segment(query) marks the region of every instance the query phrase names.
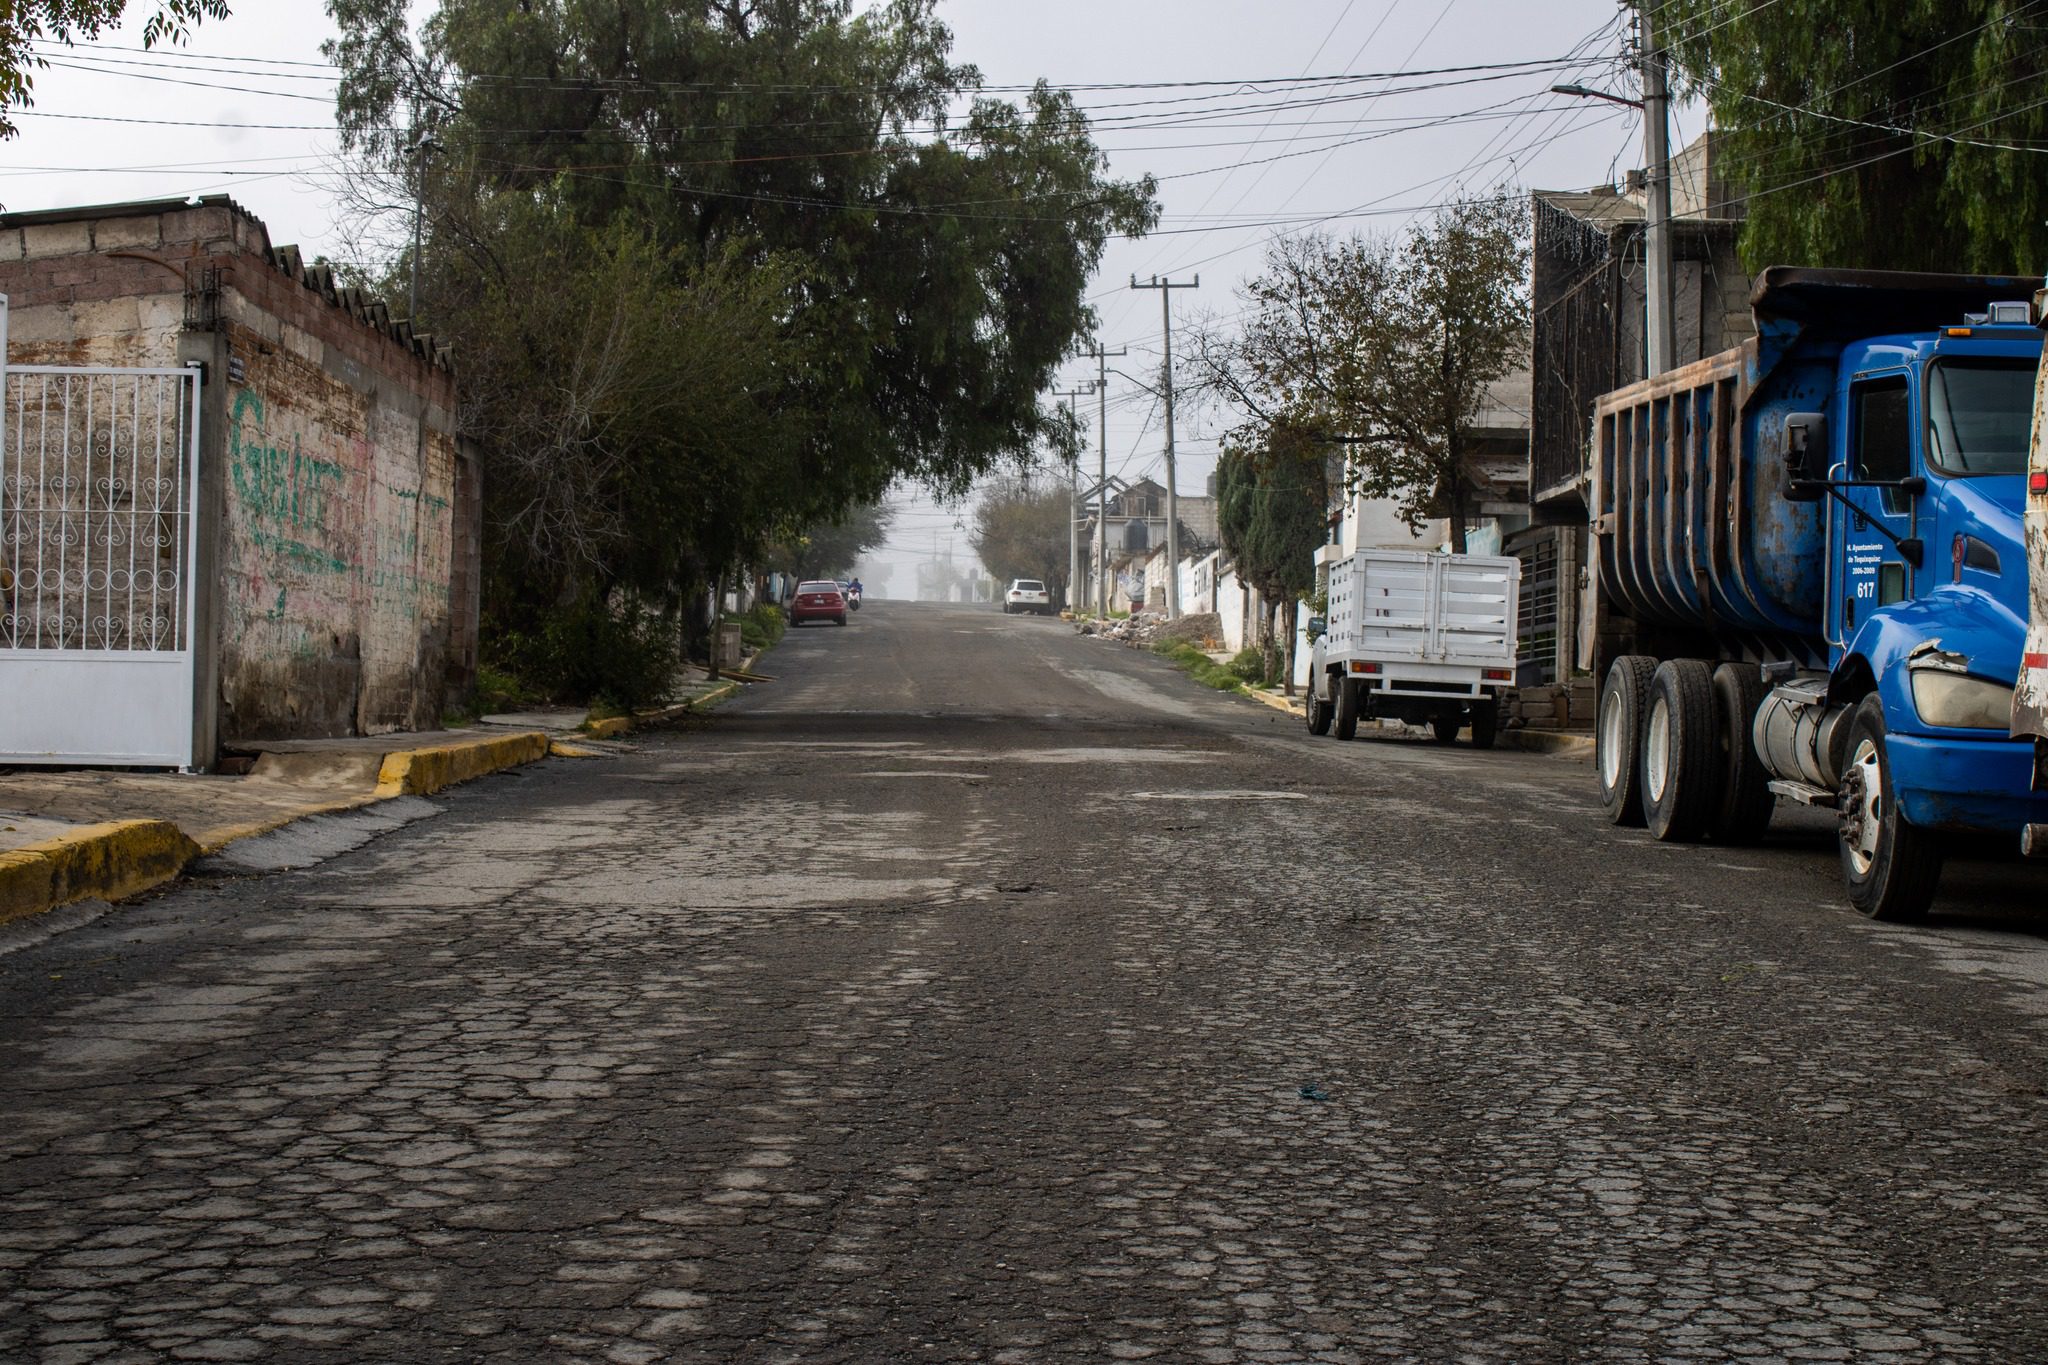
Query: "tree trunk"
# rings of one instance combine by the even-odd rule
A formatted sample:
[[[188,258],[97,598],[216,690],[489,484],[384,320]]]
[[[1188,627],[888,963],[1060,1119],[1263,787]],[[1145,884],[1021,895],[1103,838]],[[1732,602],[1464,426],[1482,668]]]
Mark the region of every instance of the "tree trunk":
[[[1299,610],[1291,600],[1287,605],[1286,616],[1286,644],[1284,653],[1283,694],[1291,700],[1295,695],[1295,685],[1294,681],[1299,631],[1295,628]]]
[[[1466,496],[1462,481],[1454,468],[1447,482],[1446,507],[1449,523],[1451,549],[1453,553],[1465,553],[1467,549],[1466,520]]]
[[[715,681],[720,678],[719,653],[722,614],[723,576],[721,573],[713,579],[710,618],[710,647],[708,651],[708,679]]]

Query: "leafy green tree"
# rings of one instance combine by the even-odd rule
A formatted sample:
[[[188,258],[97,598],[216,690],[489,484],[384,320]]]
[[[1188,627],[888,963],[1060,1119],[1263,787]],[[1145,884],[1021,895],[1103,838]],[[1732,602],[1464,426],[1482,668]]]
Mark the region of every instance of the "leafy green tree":
[[[1519,203],[1478,201],[1451,204],[1400,238],[1304,236],[1278,239],[1268,248],[1266,268],[1243,289],[1252,314],[1238,334],[1198,338],[1198,371],[1203,386],[1245,414],[1229,434],[1241,448],[1279,451],[1341,443],[1348,447],[1347,486],[1368,497],[1394,497],[1411,527],[1437,516],[1449,518],[1453,550],[1462,551],[1473,492],[1466,466],[1472,427],[1489,385],[1526,361],[1528,341],[1526,215]]]
[[[834,517],[817,520],[796,533],[777,542],[770,551],[769,561],[800,579],[847,577],[863,553],[886,542],[893,510],[880,503],[859,504]]]
[[[1291,694],[1295,633],[1292,627],[1294,605],[1315,586],[1315,552],[1327,539],[1329,491],[1322,449],[1293,433],[1284,431],[1275,442],[1258,448],[1227,442],[1217,466],[1218,531],[1241,576],[1257,590],[1265,606],[1258,633],[1268,660],[1267,673],[1286,679]]]
[[[2048,136],[2048,109],[2038,97],[2039,75],[2048,65],[2048,31],[2033,0],[1779,0],[1771,4],[1732,7],[1721,0],[1659,0],[1654,17],[1671,46],[1680,88],[1707,98],[1716,129],[1715,159],[1737,189],[1746,214],[1741,253],[1751,270],[1780,263],[1927,270],[2034,271],[2048,257],[2048,178],[2041,173],[2041,147]]]
[[[517,602],[585,602],[610,579],[654,598],[687,597],[740,566],[779,531],[833,521],[904,477],[953,494],[1049,432],[1036,400],[1093,322],[1082,291],[1111,234],[1144,232],[1157,217],[1150,182],[1114,183],[1072,98],[1041,83],[1018,103],[976,96],[979,74],[950,60],[951,34],[934,16],[935,0],[895,0],[858,8],[848,0],[622,0],[610,6],[532,6],[520,0],[444,0],[413,40],[405,0],[329,0],[341,35],[324,49],[344,72],[337,100],[345,144],[383,169],[386,205],[421,195],[427,205],[420,314],[475,380],[474,429],[532,428],[550,433],[547,460],[524,458],[553,500],[612,511],[621,535],[575,540],[603,548],[560,569],[543,554],[525,554]],[[548,334],[596,270],[581,243],[636,241],[645,276],[609,272],[617,288],[663,301],[675,334],[644,337],[652,350],[722,349],[721,327],[737,325],[737,355],[620,361],[633,374],[702,372],[725,392],[669,396],[670,418],[646,427],[592,427],[582,384],[607,374]],[[488,321],[470,303],[488,295],[503,303]],[[530,497],[501,503],[527,527]],[[590,486],[624,490],[610,501],[581,495]],[[411,150],[428,134],[437,149],[429,161]],[[487,484],[501,453],[485,444]],[[488,409],[500,403],[521,415],[510,423]]]
[[[983,567],[1003,587],[1017,577],[1044,581],[1055,603],[1066,602],[1072,548],[1070,524],[1072,513],[1070,489],[1062,484],[1034,483],[1017,477],[996,480],[985,488],[976,507],[970,542]]]
[[[6,111],[33,105],[33,71],[48,65],[38,49],[53,43],[68,46],[79,40],[93,40],[121,23],[127,8],[127,0],[7,0],[0,4],[0,141],[14,136],[18,130]],[[141,29],[142,46],[153,49],[160,43],[185,43],[193,27],[205,19],[222,20],[230,14],[225,0],[161,0]]]

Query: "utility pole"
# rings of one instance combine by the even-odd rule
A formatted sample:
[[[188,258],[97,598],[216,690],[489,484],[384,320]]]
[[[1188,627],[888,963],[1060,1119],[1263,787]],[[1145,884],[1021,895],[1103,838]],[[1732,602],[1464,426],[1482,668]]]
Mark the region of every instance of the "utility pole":
[[[1671,172],[1669,151],[1667,57],[1654,29],[1651,5],[1639,8],[1645,142],[1647,205],[1646,217],[1647,373],[1653,377],[1676,367],[1671,216]]]
[[[1165,478],[1167,493],[1167,550],[1169,563],[1166,578],[1166,613],[1169,620],[1180,616],[1179,590],[1179,555],[1174,427],[1173,361],[1170,300],[1173,289],[1199,289],[1199,274],[1195,275],[1191,283],[1177,283],[1154,275],[1148,284],[1139,284],[1133,274],[1130,281],[1132,289],[1155,289],[1161,292],[1164,337]]]
[[[412,323],[415,334],[419,333],[418,318],[418,301],[421,263],[424,184],[426,158],[429,151],[438,150],[438,145],[430,135],[417,136],[413,149],[416,159],[415,190],[415,207],[413,227],[413,244],[408,302],[408,320]]]
[[[1093,350],[1098,362],[1098,379],[1096,383],[1099,429],[1098,444],[1099,477],[1096,533],[1097,543],[1097,596],[1098,616],[1106,619],[1108,612],[1107,564],[1108,554],[1106,515],[1108,477],[1106,467],[1106,397],[1107,359],[1113,356],[1122,357],[1128,352],[1126,347],[1114,352],[1107,352],[1098,341]]]
[[[1078,532],[1079,507],[1078,470],[1078,455],[1070,463],[1070,509],[1069,513],[1070,541],[1069,575],[1066,594],[1066,606],[1071,611],[1079,611],[1077,593],[1081,584]],[[1086,386],[1068,390],[1056,391],[1056,395],[1065,398],[1070,425],[1077,426],[1076,399],[1093,391],[1094,386],[1092,382]]]

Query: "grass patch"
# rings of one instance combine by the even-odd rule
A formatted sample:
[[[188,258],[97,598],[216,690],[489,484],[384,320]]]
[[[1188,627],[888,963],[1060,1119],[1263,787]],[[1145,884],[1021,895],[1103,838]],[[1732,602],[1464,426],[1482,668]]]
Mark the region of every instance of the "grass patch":
[[[1151,650],[1180,667],[1199,683],[1220,691],[1242,691],[1244,681],[1228,668],[1217,664],[1199,649],[1184,641],[1171,641],[1154,644]]]
[[[1271,686],[1280,680],[1268,671],[1266,652],[1255,646],[1247,646],[1241,650],[1223,667],[1247,686]]]
[[[743,644],[750,653],[758,653],[776,644],[788,628],[788,620],[783,608],[771,603],[761,603],[747,613],[736,615],[728,614],[722,619],[740,624]]]

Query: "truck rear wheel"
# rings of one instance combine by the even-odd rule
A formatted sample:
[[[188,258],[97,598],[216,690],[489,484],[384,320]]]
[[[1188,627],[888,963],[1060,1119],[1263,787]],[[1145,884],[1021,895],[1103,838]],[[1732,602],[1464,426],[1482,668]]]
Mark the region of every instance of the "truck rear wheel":
[[[1324,736],[1330,731],[1333,716],[1333,705],[1330,701],[1318,695],[1314,671],[1309,678],[1304,708],[1308,730],[1313,736]],[[1324,686],[1331,686],[1326,678]]]
[[[1701,660],[1679,659],[1660,663],[1652,678],[1645,707],[1641,752],[1641,796],[1646,826],[1661,841],[1688,842],[1703,838],[1720,798],[1719,727],[1710,666]]]
[[[1360,685],[1356,680],[1341,676],[1335,680],[1335,703],[1334,732],[1337,739],[1347,741],[1354,739],[1360,716]]]
[[[1498,716],[1498,700],[1486,700],[1473,703],[1470,716],[1471,742],[1475,749],[1488,750],[1494,747],[1497,734]]]
[[[1596,768],[1603,805],[1612,824],[1623,826],[1641,826],[1644,820],[1638,769],[1645,702],[1657,661],[1647,656],[1627,655],[1617,657],[1607,674],[1600,696],[1596,735]]]
[[[1708,834],[1715,842],[1737,845],[1756,843],[1768,827],[1776,802],[1768,787],[1769,774],[1755,750],[1751,736],[1754,720],[1766,691],[1759,668],[1754,664],[1729,662],[1714,669],[1713,682],[1719,722],[1719,742],[1722,779],[1720,799],[1709,821]]]
[[[1874,693],[1864,698],[1851,719],[1840,796],[1841,821],[1839,835],[1842,868],[1849,898],[1856,910],[1877,921],[1900,922],[1923,919],[1931,905],[1941,873],[1944,847],[1937,835],[1908,823],[1898,805],[1892,781],[1881,699]]]
[[[1462,717],[1456,714],[1440,714],[1431,717],[1429,722],[1434,741],[1441,745],[1448,745],[1454,742],[1462,725]]]

